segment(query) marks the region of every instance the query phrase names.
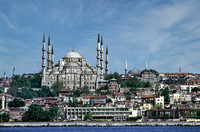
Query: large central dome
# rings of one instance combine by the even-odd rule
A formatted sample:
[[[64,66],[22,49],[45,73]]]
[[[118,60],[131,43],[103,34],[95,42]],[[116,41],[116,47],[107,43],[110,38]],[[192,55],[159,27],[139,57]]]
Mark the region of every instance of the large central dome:
[[[65,55],[65,58],[82,58],[82,56],[78,53],[73,50],[73,51],[68,53],[68,54]]]

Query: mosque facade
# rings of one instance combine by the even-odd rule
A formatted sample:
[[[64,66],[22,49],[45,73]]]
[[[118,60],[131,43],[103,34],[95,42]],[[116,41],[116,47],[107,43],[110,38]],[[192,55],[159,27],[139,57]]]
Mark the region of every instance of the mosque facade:
[[[45,34],[43,34],[43,39],[42,58],[42,86],[47,86],[51,87],[54,83],[58,82],[62,82],[65,88],[75,90],[79,87],[88,86],[90,90],[91,91],[95,91],[99,86],[98,87],[99,82],[103,80],[104,79],[104,75],[108,74],[108,47],[106,47],[105,73],[104,74],[103,67],[104,60],[103,57],[103,38],[102,36],[100,41],[100,34],[98,34],[97,45],[97,63],[96,67],[95,67],[88,63],[86,59],[73,49],[72,51],[66,54],[63,58],[59,59],[58,63],[54,64],[54,55],[53,46],[51,49],[50,38],[48,36],[48,40],[47,59],[45,53],[46,53],[45,40]],[[46,63],[47,61],[47,67],[46,65],[45,61]]]

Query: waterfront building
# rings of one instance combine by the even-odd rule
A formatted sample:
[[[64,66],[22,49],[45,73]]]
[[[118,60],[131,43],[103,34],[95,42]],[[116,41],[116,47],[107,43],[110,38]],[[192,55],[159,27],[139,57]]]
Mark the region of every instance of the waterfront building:
[[[138,116],[137,111],[133,110],[133,108],[127,108],[109,107],[67,107],[65,108],[66,114],[66,119],[69,120],[84,120],[86,114],[91,113],[93,117],[94,120],[107,120],[122,121],[126,121],[127,118],[132,117]]]

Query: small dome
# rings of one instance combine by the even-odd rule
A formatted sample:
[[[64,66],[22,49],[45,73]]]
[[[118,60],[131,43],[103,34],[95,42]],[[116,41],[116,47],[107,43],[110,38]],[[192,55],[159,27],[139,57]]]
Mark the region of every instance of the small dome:
[[[136,75],[140,75],[141,74],[140,70],[139,70],[135,68],[133,69],[132,69],[127,73],[133,76]]]
[[[64,56],[66,57],[64,58],[82,58],[82,56],[78,53],[74,51],[70,52]]]

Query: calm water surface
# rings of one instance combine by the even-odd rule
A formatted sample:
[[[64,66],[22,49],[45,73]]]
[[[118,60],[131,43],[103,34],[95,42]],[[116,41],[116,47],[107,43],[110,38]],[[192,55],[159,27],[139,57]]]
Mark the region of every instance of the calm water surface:
[[[154,126],[136,126],[134,127],[3,127],[1,128],[0,126],[0,132],[200,132],[200,127],[198,126]]]

